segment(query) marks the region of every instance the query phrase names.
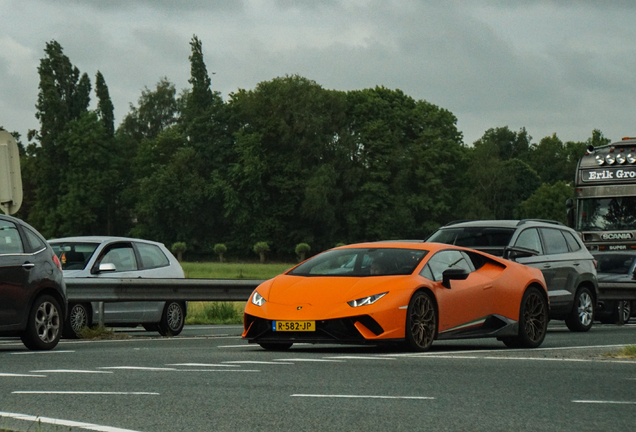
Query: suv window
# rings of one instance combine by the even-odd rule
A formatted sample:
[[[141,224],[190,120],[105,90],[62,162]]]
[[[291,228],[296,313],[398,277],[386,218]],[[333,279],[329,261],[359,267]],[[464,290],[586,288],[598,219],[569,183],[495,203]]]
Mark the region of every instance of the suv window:
[[[565,238],[562,233],[562,231],[558,229],[546,228],[541,228],[541,232],[544,240],[546,250],[545,253],[548,254],[555,254],[568,253],[569,251]]]
[[[538,252],[540,256],[543,254],[543,250],[538,232],[535,228],[525,230],[520,233],[516,241],[514,246],[516,246],[534,250]]]
[[[580,244],[575,238],[573,234],[567,231],[562,231],[562,232],[566,239],[567,243],[569,247],[571,252],[577,251],[581,249],[581,245]]]
[[[426,266],[420,274],[424,277],[430,279],[432,275],[434,281],[442,281],[442,273],[449,268],[461,268],[466,270],[471,273],[474,269],[469,257],[461,251],[451,250],[446,251],[440,251],[430,258]]]
[[[24,249],[22,243],[17,227],[14,223],[8,221],[0,220],[0,254],[14,254],[23,253]]]

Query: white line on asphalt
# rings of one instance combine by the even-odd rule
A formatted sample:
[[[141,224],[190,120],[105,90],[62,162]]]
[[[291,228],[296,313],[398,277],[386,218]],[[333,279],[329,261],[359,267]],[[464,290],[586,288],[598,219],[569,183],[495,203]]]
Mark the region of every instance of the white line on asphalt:
[[[13,391],[12,394],[57,394],[80,395],[160,395],[160,393],[152,392],[128,392],[90,391]]]
[[[57,370],[42,370],[30,371],[33,373],[77,373],[82,374],[80,373],[95,374],[111,374],[114,372],[108,371],[104,371],[82,370],[76,370],[61,369]]]
[[[194,363],[181,363],[177,364],[168,364],[165,366],[181,366],[200,367],[233,367],[233,365],[223,364],[214,364]]]
[[[293,365],[293,363],[284,363],[281,361],[271,361],[273,362],[267,361],[225,361],[222,363],[237,364],[265,364],[274,365],[272,364],[281,365]]]
[[[10,418],[18,420],[57,425],[71,428],[76,427],[88,430],[91,430],[103,432],[138,432],[133,430],[99,425],[88,423],[66,420],[22,414],[6,412],[0,412],[0,418]]]
[[[432,397],[412,396],[384,396],[362,395],[327,395],[305,394],[292,394],[291,397],[301,397],[324,398],[357,398],[380,399],[404,399],[427,400],[432,400],[436,398]]]
[[[551,358],[529,357],[518,357],[496,356],[469,356],[459,354],[461,355],[446,355],[424,356],[418,358],[439,359],[472,359],[495,360],[511,360],[534,361],[546,361],[569,362],[601,363],[635,364],[636,361],[632,360],[617,360],[595,359],[585,359],[563,358]]]
[[[596,404],[619,404],[636,405],[636,402],[632,401],[610,401],[590,400],[572,400],[573,403],[577,403]]]
[[[73,353],[76,351],[72,350],[52,350],[50,351],[35,351],[17,352],[13,352],[10,354],[15,355],[27,355],[46,354],[50,354],[69,353]]]
[[[108,369],[129,370],[135,370],[156,371],[175,371],[178,369],[172,368],[168,368],[148,367],[126,366],[119,366],[117,367],[100,367],[97,369]]]
[[[237,373],[246,372],[250,373],[255,372],[260,372],[260,370],[256,370],[234,369],[202,369],[198,370],[194,369],[183,369],[181,370],[177,370],[177,372],[210,372],[231,373]]]
[[[288,362],[346,362],[343,360],[339,360],[319,359],[311,359],[293,358],[290,358],[286,359],[274,359],[275,361]]]
[[[337,356],[333,357],[323,357],[326,359],[340,359],[347,360],[345,359],[358,360],[396,360],[396,358],[386,357],[382,357],[376,356],[378,357],[364,356]]]
[[[253,347],[257,347],[254,345],[245,344],[243,345],[231,345],[221,346],[217,346],[217,348],[242,348]]]
[[[46,377],[46,375],[40,375],[22,374],[4,373],[0,373],[0,377]]]

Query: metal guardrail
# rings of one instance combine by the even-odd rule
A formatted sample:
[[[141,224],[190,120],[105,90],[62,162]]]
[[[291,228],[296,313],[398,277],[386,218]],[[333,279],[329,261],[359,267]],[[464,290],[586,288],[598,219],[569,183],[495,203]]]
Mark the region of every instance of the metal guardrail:
[[[85,278],[65,278],[68,302],[113,302],[136,301],[247,301],[253,290],[265,280],[204,279],[147,279]]]

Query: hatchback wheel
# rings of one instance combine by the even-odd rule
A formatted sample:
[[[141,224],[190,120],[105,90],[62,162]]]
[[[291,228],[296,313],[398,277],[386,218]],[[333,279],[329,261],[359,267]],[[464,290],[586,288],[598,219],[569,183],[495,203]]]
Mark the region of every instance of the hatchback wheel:
[[[595,312],[595,303],[591,291],[586,287],[582,287],[577,290],[572,311],[565,320],[567,327],[574,332],[588,332],[592,326]]]
[[[405,332],[405,337],[408,348],[412,350],[422,352],[428,350],[432,344],[436,334],[437,328],[437,314],[434,303],[431,297],[427,292],[419,291],[414,294],[409,303],[407,313]]]
[[[91,319],[90,306],[79,303],[77,304],[70,304],[68,317],[64,325],[63,336],[66,338],[77,338],[81,329],[85,327],[90,327],[91,323]]]
[[[167,302],[163,311],[161,320],[158,326],[159,333],[163,336],[175,336],[181,333],[184,326],[185,318],[185,307],[183,303],[175,302]]]
[[[63,320],[61,314],[61,309],[56,299],[48,295],[44,295],[37,298],[33,304],[29,315],[27,327],[25,331],[21,336],[22,341],[26,347],[32,350],[48,350],[52,349],[56,346],[60,339],[63,325]]]

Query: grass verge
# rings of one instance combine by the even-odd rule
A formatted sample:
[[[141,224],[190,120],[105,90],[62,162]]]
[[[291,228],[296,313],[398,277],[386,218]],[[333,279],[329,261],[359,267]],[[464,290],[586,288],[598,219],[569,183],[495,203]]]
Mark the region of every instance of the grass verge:
[[[636,359],[636,345],[626,345],[622,350],[615,353],[612,353],[604,354],[603,357],[614,358],[631,358]]]
[[[188,311],[185,323],[188,324],[242,324],[243,320],[243,313],[246,302],[188,302]]]
[[[121,333],[115,333],[113,329],[102,326],[95,326],[93,327],[84,327],[80,329],[78,335],[80,339],[84,339],[95,340],[126,339],[131,337],[127,334]]]

